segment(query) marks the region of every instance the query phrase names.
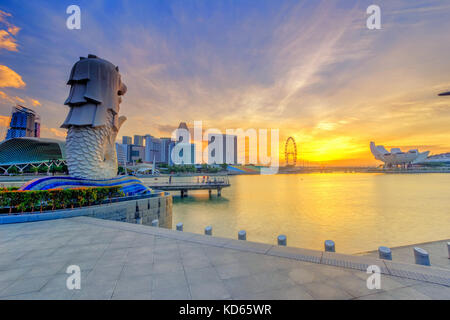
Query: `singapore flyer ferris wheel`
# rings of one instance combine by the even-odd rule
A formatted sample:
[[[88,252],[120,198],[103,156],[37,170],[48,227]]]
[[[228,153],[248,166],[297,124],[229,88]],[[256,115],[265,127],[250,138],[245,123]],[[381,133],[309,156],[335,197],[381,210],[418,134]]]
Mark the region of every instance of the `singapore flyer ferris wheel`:
[[[296,143],[293,137],[289,137],[286,141],[285,146],[285,156],[286,166],[295,166],[297,161],[297,148]]]

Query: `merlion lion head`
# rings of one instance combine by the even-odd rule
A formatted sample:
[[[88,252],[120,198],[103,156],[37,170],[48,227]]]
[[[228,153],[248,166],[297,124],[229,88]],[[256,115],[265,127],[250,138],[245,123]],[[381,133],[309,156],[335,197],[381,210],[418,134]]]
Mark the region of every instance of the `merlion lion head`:
[[[83,57],[73,65],[67,84],[71,86],[69,95],[65,103],[71,108],[68,115],[62,126],[64,128],[68,128],[71,126],[88,126],[97,127],[106,125],[108,118],[108,113],[111,112],[114,129],[119,130],[118,120],[119,106],[121,102],[121,96],[125,94],[127,90],[126,85],[122,82],[118,67],[109,62],[94,55],[89,54],[87,58]]]

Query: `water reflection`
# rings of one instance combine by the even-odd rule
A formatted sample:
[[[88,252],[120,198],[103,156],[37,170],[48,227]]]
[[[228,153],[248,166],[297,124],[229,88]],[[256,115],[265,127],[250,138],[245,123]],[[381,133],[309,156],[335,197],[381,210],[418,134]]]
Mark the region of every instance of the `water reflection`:
[[[214,235],[233,238],[237,237],[238,230],[245,229],[249,240],[275,244],[277,235],[287,234],[288,245],[322,250],[324,240],[331,239],[336,242],[336,250],[340,252],[353,253],[376,249],[379,245],[396,246],[429,241],[446,239],[450,237],[450,223],[449,214],[450,174],[335,174],[315,174],[260,176],[236,176],[230,178],[231,187],[223,189],[221,199],[214,192],[210,200],[207,191],[190,192],[189,197],[181,199],[178,193],[174,192],[173,223],[183,222],[185,231],[202,233],[205,226],[212,225]]]

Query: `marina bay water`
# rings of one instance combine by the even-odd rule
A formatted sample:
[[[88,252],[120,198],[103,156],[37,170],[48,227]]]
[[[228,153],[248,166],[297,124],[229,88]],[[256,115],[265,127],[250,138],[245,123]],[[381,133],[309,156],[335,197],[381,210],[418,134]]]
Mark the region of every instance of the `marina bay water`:
[[[190,192],[188,198],[179,198],[179,192],[174,192],[173,227],[179,222],[184,223],[184,231],[203,233],[204,228],[210,224],[213,228],[213,235],[237,239],[238,230],[247,230],[247,240],[275,244],[277,235],[285,234],[289,246],[323,250],[323,242],[328,239],[335,240],[337,252],[356,253],[375,250],[382,245],[392,247],[450,238],[450,174],[389,174],[367,173],[339,173],[319,174],[245,175],[230,177],[231,187],[223,190],[221,199],[217,197],[214,191],[211,200],[206,191]],[[194,179],[192,178],[173,178],[177,179]]]

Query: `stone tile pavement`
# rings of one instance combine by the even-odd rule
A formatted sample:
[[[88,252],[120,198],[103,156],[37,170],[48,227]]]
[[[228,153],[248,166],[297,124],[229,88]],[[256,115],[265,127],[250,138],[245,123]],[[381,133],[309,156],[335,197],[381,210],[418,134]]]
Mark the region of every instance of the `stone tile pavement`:
[[[383,264],[382,260],[341,255],[325,255],[317,251],[275,246],[199,235],[158,228],[84,217],[0,226],[0,299],[262,299],[450,299],[450,287],[439,283],[446,280],[448,274],[439,269],[414,269],[415,274],[424,274],[430,270],[440,276],[427,281],[411,279],[389,275],[389,268],[381,277],[381,290],[369,290],[366,286],[367,274],[364,270],[365,265],[374,262]],[[68,290],[66,286],[68,265],[78,265],[81,269],[81,290]],[[346,266],[340,267],[320,263],[326,260],[331,264]]]

